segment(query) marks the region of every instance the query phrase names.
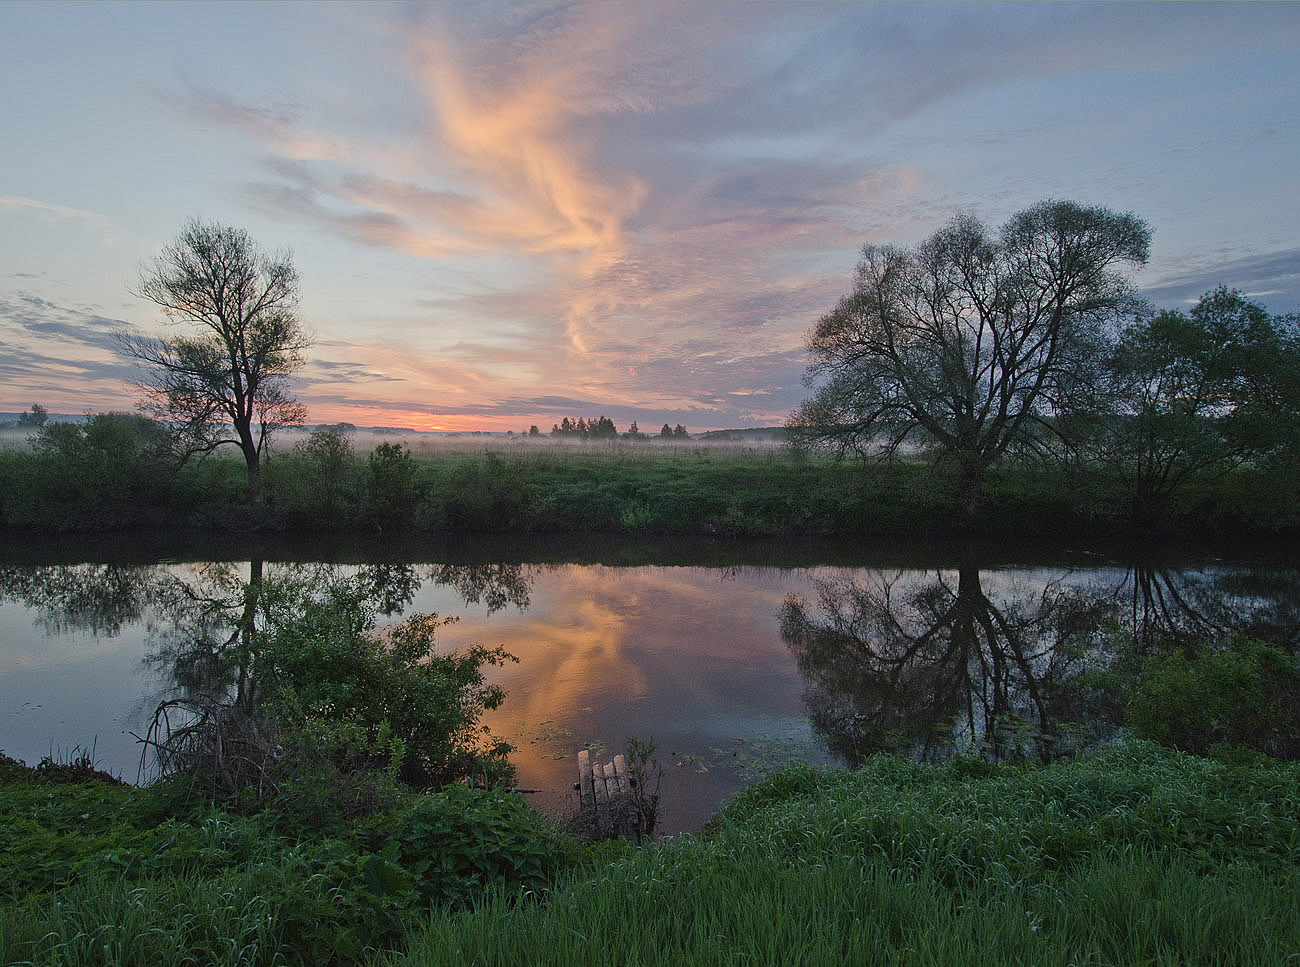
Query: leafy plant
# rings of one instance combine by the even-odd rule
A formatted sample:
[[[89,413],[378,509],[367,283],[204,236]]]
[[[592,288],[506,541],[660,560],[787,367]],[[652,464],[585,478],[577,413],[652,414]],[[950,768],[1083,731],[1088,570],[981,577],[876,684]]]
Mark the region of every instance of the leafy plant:
[[[1181,651],[1153,655],[1143,659],[1126,711],[1126,721],[1137,735],[1204,756],[1215,746],[1249,747],[1283,759],[1300,759],[1300,738],[1295,727],[1300,720],[1300,660],[1274,645],[1241,635],[1233,635],[1220,646],[1203,646],[1196,655]]]

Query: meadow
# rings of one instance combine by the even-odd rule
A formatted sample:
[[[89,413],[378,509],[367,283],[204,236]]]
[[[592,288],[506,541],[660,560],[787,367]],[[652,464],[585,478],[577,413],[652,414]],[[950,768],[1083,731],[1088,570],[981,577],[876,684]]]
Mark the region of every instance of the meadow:
[[[795,454],[774,438],[729,440],[577,440],[519,435],[439,437],[326,431],[282,435],[262,468],[263,506],[248,507],[243,463],[225,454],[179,466],[157,450],[149,427],[132,417],[109,414],[93,418],[82,431],[58,435],[41,445],[0,448],[0,527],[24,533],[86,533],[145,528],[192,532],[502,534],[688,535],[730,538],[964,534],[1098,538],[1132,535],[1135,526],[1153,535],[1290,536],[1300,531],[1299,476],[1283,465],[1246,466],[1184,487],[1156,513],[1138,512],[1124,482],[1103,468],[1080,462],[1004,461],[989,471],[983,515],[973,521],[958,508],[956,468],[918,453],[884,463]]]

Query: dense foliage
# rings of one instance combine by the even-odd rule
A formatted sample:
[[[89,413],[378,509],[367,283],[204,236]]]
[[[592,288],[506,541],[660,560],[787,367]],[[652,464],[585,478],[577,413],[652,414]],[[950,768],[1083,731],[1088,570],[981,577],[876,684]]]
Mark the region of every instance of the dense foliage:
[[[1205,294],[1189,312],[1155,309],[1137,299],[1120,266],[1144,264],[1151,230],[1134,216],[1067,202],[1044,202],[1013,216],[996,234],[970,216],[959,216],[915,248],[865,246],[851,289],[808,333],[808,382],[816,392],[790,416],[789,427],[800,447],[891,457],[907,445],[958,466],[958,500],[969,518],[982,516],[988,470],[1000,461],[1029,455],[1076,462],[1081,473],[1101,468],[1123,480],[1128,515],[1146,526],[1167,512],[1173,495],[1193,482],[1211,480],[1238,465],[1282,460],[1293,468],[1300,453],[1300,318],[1273,315],[1241,293],[1223,286]]]
[[[166,782],[147,788],[109,786],[83,775],[61,775],[58,782],[0,757],[0,896],[0,963],[160,965],[190,963],[241,965],[357,963],[369,951],[394,945],[430,904],[470,904],[494,888],[537,889],[546,884],[573,848],[514,794],[455,785],[435,794],[410,794],[346,824],[317,825],[313,814],[270,810],[240,815],[185,798],[188,790]]]
[[[404,571],[393,577],[380,568],[345,576],[265,575],[260,562],[253,562],[249,581],[217,581],[208,588],[186,587],[185,594],[204,603],[169,635],[175,645],[159,657],[173,666],[180,692],[160,705],[147,738],[159,771],[209,799],[237,809],[286,809],[322,828],[395,799],[403,788],[433,789],[464,780],[491,786],[507,783],[513,773],[507,757],[511,747],[478,723],[483,711],[498,707],[505,692],[485,680],[485,668],[514,659],[501,649],[474,645],[459,651],[437,650],[436,632],[445,622],[432,615],[413,615],[378,631],[377,618],[408,600],[412,588]]]
[[[1059,431],[1060,420],[1089,399],[1105,324],[1131,301],[1132,285],[1119,269],[1146,262],[1151,230],[1133,214],[1051,200],[1014,214],[996,233],[969,214],[958,216],[915,248],[864,246],[851,291],[808,334],[809,380],[821,382],[815,394],[790,419],[798,439],[852,451],[893,453],[907,443],[934,449],[959,466],[962,506],[969,515],[978,513],[986,470],[1014,447],[1026,448]]]
[[[1186,648],[1144,656],[1128,699],[1125,720],[1137,734],[1200,755],[1222,748],[1249,749],[1287,760],[1300,760],[1300,660],[1295,652],[1238,633],[1219,643],[1202,643],[1189,654]]]

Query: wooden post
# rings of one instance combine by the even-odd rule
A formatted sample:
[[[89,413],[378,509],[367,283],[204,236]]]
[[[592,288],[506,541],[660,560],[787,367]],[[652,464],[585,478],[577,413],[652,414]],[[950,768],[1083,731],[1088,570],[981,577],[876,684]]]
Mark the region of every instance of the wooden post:
[[[588,808],[595,805],[595,791],[593,785],[593,771],[589,752],[586,748],[578,752],[580,802],[583,808]]]
[[[618,792],[622,795],[630,795],[632,791],[630,776],[626,762],[625,756],[622,754],[615,755],[612,763],[617,783]]]

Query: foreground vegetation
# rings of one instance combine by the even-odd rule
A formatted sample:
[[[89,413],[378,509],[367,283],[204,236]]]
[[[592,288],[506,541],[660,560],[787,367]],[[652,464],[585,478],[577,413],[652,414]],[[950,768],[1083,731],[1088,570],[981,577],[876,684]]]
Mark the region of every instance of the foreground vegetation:
[[[59,778],[5,764],[1,861],[7,898],[0,920],[0,962],[48,964],[251,964],[379,961],[391,964],[515,964],[526,950],[528,962],[545,964],[1138,963],[1279,964],[1300,950],[1300,766],[1239,754],[1230,761],[1199,758],[1136,741],[1044,768],[958,759],[932,766],[879,755],[854,772],[790,766],[738,795],[701,834],[647,847],[579,847],[552,831],[512,795],[453,786],[339,830],[307,835],[282,829],[274,813],[243,817],[206,806],[180,808],[169,787],[131,789],[88,782],[50,785]]]
[[[398,962],[412,964],[513,963],[521,950],[536,951],[531,962],[551,964],[833,964],[882,962],[915,964],[1274,963],[1300,948],[1300,930],[1291,914],[1300,895],[1300,810],[1295,767],[1259,764],[1231,767],[1137,743],[1048,768],[990,767],[960,759],[935,767],[879,756],[858,770],[821,772],[794,765],[736,797],[702,835],[565,876],[544,903],[517,906],[500,894],[475,911],[437,916]]]
[[[54,533],[104,531],[143,527],[198,531],[589,533],[747,537],[969,533],[1097,536],[1130,533],[1135,522],[1153,533],[1294,534],[1300,531],[1300,475],[1285,461],[1246,467],[1187,483],[1155,512],[1136,501],[1131,481],[1099,464],[1004,461],[988,471],[982,519],[973,522],[960,512],[956,468],[917,457],[877,465],[797,454],[776,446],[750,447],[687,441],[616,441],[569,445],[514,437],[412,450],[400,442],[383,442],[367,452],[338,430],[318,430],[264,462],[261,509],[247,506],[245,469],[239,460],[218,457],[178,468],[166,454],[160,427],[135,415],[101,414],[82,424],[46,424],[29,447],[0,450],[0,525],[14,531]]]

